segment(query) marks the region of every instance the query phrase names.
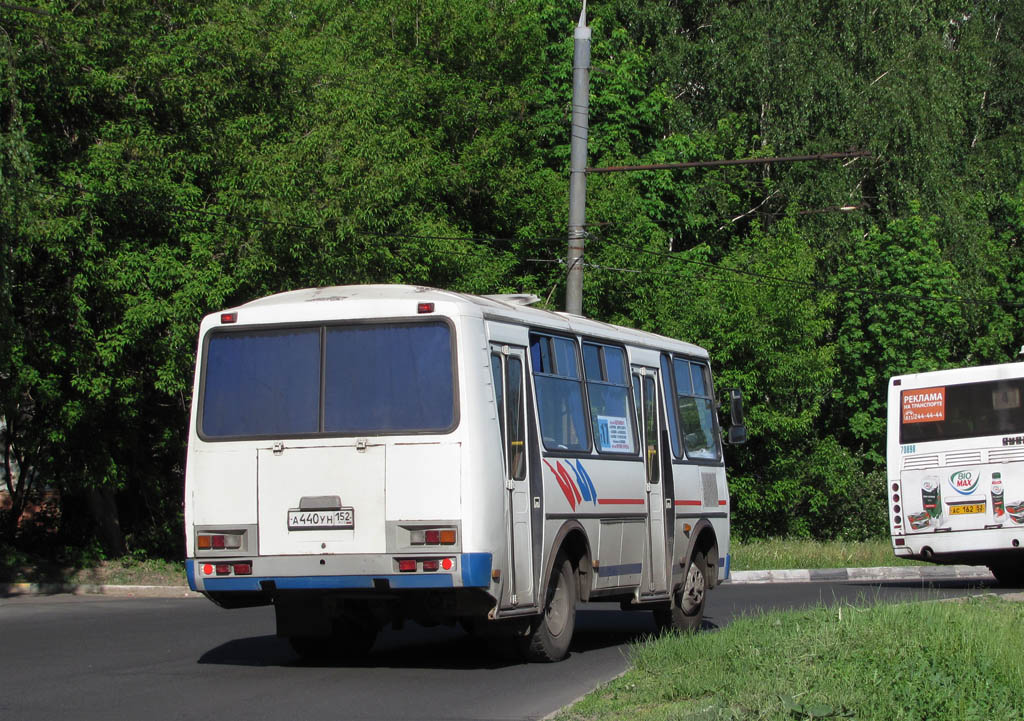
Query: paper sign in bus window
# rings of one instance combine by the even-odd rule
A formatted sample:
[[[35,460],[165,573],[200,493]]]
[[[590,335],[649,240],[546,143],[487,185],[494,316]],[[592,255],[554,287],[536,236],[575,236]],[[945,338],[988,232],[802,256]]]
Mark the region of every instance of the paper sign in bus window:
[[[902,391],[902,423],[938,422],[945,420],[945,387],[936,387]]]
[[[627,418],[623,417],[602,416],[598,415],[598,424],[600,451],[629,452],[633,451],[632,441]]]

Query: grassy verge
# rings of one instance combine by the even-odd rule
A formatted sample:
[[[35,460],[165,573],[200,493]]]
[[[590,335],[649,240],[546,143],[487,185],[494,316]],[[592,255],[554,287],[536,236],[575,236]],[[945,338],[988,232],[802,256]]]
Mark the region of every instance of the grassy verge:
[[[832,541],[819,541],[775,538],[755,540],[743,543],[733,541],[731,548],[731,570],[759,570],[870,567],[912,565],[922,563],[897,558],[894,554],[889,539],[885,538],[854,542]]]
[[[183,562],[173,562],[160,559],[150,559],[130,555],[119,559],[109,560],[79,552],[70,552],[58,559],[41,559],[6,546],[0,546],[0,583],[22,582],[112,585],[156,585],[181,586],[186,584]]]
[[[557,721],[640,721],[785,720],[821,718],[854,718],[862,721],[1024,719],[1024,696],[1020,695],[1024,666],[1018,632],[1024,620],[1024,604],[985,596],[957,603],[933,601],[899,605],[882,604],[863,608],[845,606],[768,614],[734,621],[716,632],[658,638],[634,647],[633,669],[558,715]]]
[[[129,558],[103,561],[90,568],[78,569],[71,576],[71,582],[82,584],[184,586],[187,582],[184,569],[184,562],[171,562],[160,559],[152,559],[134,560]]]

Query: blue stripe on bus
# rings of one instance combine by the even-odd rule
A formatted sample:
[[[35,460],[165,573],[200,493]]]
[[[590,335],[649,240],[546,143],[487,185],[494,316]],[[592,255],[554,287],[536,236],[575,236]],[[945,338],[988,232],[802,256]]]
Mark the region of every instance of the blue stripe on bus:
[[[584,482],[589,488],[593,503],[597,504],[598,495],[595,487],[589,474],[582,465],[581,461],[577,460],[576,467],[580,474]]]
[[[195,569],[195,562],[191,559],[187,559],[185,564],[187,580],[189,587],[192,591],[197,591],[199,590],[196,584]]]
[[[583,501],[596,503],[596,496],[591,495],[590,489],[585,480],[581,464],[577,461],[575,468],[570,461],[567,465],[575,476],[576,484],[582,497]]]
[[[462,581],[464,587],[489,587],[491,582],[492,555],[488,553],[465,553],[461,555],[462,563]]]
[[[607,577],[623,575],[638,574],[642,571],[642,563],[633,563],[631,564],[622,564],[618,565],[598,566],[598,577]]]
[[[262,591],[261,582],[273,582],[277,590],[358,589],[373,589],[375,580],[386,580],[391,589],[452,588],[454,584],[450,574],[410,574],[404,575],[335,576],[261,577],[206,578],[204,582],[204,590],[209,592],[228,591]]]

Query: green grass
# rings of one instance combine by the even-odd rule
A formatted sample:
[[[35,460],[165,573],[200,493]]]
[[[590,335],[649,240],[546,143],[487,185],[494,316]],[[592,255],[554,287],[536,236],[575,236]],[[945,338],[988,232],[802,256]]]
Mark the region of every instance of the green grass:
[[[739,571],[748,570],[804,569],[913,565],[922,563],[897,558],[894,554],[889,539],[885,538],[854,542],[832,541],[821,541],[773,538],[754,540],[742,543],[733,541],[730,548],[731,558],[730,569]]]
[[[160,559],[146,559],[136,560],[130,557],[120,559],[103,561],[90,568],[78,569],[70,577],[71,582],[82,584],[183,586],[187,584],[183,561],[171,562]]]
[[[620,678],[602,687],[557,716],[557,721],[669,721],[754,720],[773,721],[819,718],[851,718],[867,721],[938,721],[1007,720],[1024,718],[1024,657],[1020,631],[1024,618],[1024,603],[983,596],[963,602],[932,601],[900,605],[848,606],[773,613],[736,620],[718,631],[654,639],[633,647],[633,668]]]

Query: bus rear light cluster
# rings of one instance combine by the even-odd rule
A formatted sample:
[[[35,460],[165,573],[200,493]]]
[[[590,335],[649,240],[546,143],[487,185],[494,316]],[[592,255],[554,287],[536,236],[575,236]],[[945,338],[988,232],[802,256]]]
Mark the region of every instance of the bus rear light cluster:
[[[218,550],[237,549],[241,548],[242,542],[242,536],[239,534],[199,534],[197,537],[197,546],[199,550]]]
[[[207,563],[203,564],[201,569],[204,576],[247,576],[252,575],[252,561],[236,561],[228,563]]]
[[[445,528],[443,529],[422,529],[410,531],[410,543],[413,545],[455,545],[457,537],[456,530],[452,528]]]
[[[448,571],[454,570],[455,566],[455,558],[427,559],[413,559],[405,558],[403,559],[396,559],[398,570],[403,573],[423,571],[421,572],[436,572],[441,570]]]

